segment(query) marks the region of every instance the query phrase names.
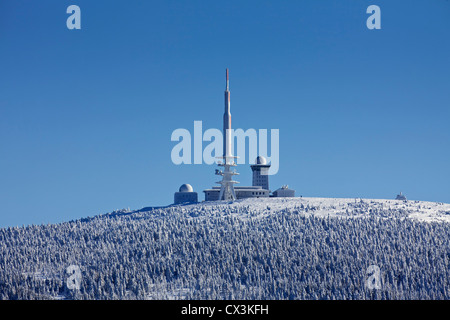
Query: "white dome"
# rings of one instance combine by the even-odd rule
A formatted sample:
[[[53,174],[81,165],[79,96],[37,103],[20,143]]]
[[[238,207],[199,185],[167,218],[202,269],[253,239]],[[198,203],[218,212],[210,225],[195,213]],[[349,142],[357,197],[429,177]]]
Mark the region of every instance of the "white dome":
[[[189,184],[184,184],[180,186],[179,191],[180,192],[193,192],[193,187]]]
[[[258,156],[256,159],[255,163],[261,165],[265,165],[267,162],[266,158],[262,156]]]

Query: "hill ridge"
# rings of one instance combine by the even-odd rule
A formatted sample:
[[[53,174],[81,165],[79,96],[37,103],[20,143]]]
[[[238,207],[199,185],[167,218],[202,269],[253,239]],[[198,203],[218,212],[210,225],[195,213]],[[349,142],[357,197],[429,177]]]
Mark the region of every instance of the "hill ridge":
[[[306,299],[449,299],[450,259],[450,204],[428,202],[349,198],[270,198],[238,200],[232,203],[216,202],[148,208],[132,211],[127,210],[56,224],[0,229],[0,299]],[[370,267],[376,265],[380,271],[380,287],[375,290],[367,286],[367,274]],[[77,274],[79,281],[72,282]]]

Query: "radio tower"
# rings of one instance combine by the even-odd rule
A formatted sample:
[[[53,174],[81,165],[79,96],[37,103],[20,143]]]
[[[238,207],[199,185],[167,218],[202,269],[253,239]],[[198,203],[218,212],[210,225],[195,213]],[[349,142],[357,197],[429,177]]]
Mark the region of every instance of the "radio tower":
[[[219,167],[223,167],[223,170],[216,170],[216,174],[222,176],[222,181],[216,182],[221,185],[221,187],[218,200],[235,200],[236,198],[234,187],[234,184],[239,182],[232,180],[233,176],[238,174],[235,170],[231,170],[231,168],[236,166],[234,159],[238,157],[232,155],[231,150],[232,135],[231,128],[230,98],[229,83],[229,73],[227,68],[226,70],[226,80],[225,103],[225,110],[223,118],[223,157],[218,157],[224,160],[218,163]]]

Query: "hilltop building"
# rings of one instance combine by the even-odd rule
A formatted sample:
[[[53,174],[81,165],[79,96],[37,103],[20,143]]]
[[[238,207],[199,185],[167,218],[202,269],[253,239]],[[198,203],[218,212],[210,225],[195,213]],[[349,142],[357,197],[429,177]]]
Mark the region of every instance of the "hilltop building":
[[[286,185],[277,190],[272,194],[269,188],[269,171],[270,165],[263,156],[258,156],[251,168],[253,173],[252,182],[252,186],[235,186],[238,182],[232,179],[238,174],[234,168],[237,166],[234,160],[236,157],[232,155],[231,117],[230,104],[229,75],[228,68],[226,71],[225,108],[223,118],[223,155],[219,158],[224,160],[218,162],[219,169],[216,169],[216,175],[222,176],[222,180],[217,182],[219,185],[203,191],[205,194],[205,201],[232,200],[248,198],[273,197],[295,197],[295,190],[289,189]],[[179,191],[174,194],[174,203],[176,204],[197,202],[197,193],[193,192],[193,188],[190,185],[186,184],[181,186]]]
[[[256,160],[254,165],[251,166],[253,171],[253,182],[252,186],[234,186],[234,190],[236,199],[250,198],[269,197],[270,195],[270,191],[268,188],[269,183],[268,174],[264,175],[261,169],[267,169],[271,166],[266,164],[266,159],[260,155]],[[204,190],[205,196],[205,201],[215,201],[220,200],[220,187],[215,186],[210,189]]]
[[[174,194],[174,204],[191,203],[197,203],[198,201],[198,196],[197,192],[194,192],[193,187],[189,184],[184,184],[180,186],[179,191]]]
[[[407,200],[406,196],[402,194],[402,192],[400,192],[400,194],[397,195],[395,200],[405,200],[403,201]]]
[[[267,164],[267,163],[266,159],[262,156],[258,156],[256,159],[255,164],[250,166],[252,167],[251,168],[253,173],[252,185],[255,186],[260,186],[264,189],[269,190],[269,176],[268,172],[271,164]]]
[[[275,191],[274,191],[272,196],[275,197],[295,197],[295,190],[289,189],[287,185],[285,185],[283,186]]]

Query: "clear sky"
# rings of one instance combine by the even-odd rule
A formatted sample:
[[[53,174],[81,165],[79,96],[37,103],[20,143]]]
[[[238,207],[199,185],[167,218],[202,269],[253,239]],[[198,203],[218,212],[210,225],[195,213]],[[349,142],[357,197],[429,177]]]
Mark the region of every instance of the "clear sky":
[[[215,165],[173,165],[170,155],[175,143],[169,139],[176,128],[185,128],[193,132],[194,120],[202,120],[204,129],[222,127],[226,67],[230,69],[231,109],[234,128],[280,129],[280,168],[278,174],[270,177],[271,190],[287,183],[299,195],[313,197],[355,197],[393,199],[401,190],[409,199],[450,202],[450,2],[446,0],[401,0],[205,1],[169,1],[1,0],[0,5],[0,227],[59,222],[110,212],[116,209],[166,205],[173,202],[173,193],[184,183],[190,183],[204,200],[203,189],[216,185]],[[81,8],[81,30],[68,30],[66,8],[73,3]],[[368,30],[366,8],[373,3],[381,8],[381,30]],[[251,185],[251,170],[247,164],[237,168],[241,185]]]

